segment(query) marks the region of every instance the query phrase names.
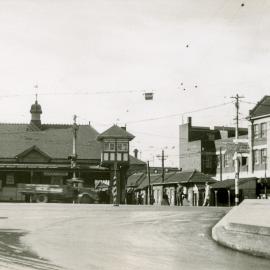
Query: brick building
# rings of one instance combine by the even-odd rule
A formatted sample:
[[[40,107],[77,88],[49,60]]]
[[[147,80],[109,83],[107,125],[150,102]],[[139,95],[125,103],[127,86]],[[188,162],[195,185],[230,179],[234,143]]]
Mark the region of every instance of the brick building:
[[[190,169],[196,169],[210,174],[216,179],[222,181],[222,183],[217,183],[212,186],[212,197],[216,199],[218,204],[231,204],[234,200],[235,166],[235,160],[237,160],[239,167],[239,177],[240,201],[246,198],[261,198],[270,197],[270,183],[269,179],[270,173],[270,96],[264,96],[254,107],[249,113],[248,119],[249,121],[248,129],[239,129],[239,136],[236,141],[234,128],[229,128],[215,127],[211,129],[208,127],[200,127],[192,126],[191,118],[188,119],[188,123],[180,126],[180,167],[185,170]]]
[[[226,140],[235,136],[235,128],[231,127],[215,127],[211,130],[210,127],[192,126],[192,121],[191,117],[188,117],[188,123],[180,125],[179,130],[179,166],[183,171],[195,169],[206,174],[216,175],[217,171],[217,154],[216,154],[219,149],[217,149],[215,141],[222,139]],[[244,128],[239,128],[239,135],[247,135],[248,130]]]

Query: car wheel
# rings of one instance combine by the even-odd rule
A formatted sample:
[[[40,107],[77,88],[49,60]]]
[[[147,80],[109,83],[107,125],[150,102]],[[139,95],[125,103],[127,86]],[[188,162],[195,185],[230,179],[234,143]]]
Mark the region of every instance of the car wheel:
[[[92,203],[92,202],[91,198],[87,195],[86,195],[82,196],[82,197],[79,201],[80,204],[88,204]]]
[[[48,201],[48,196],[43,194],[39,194],[38,196],[37,194],[36,202],[39,203],[47,203]]]

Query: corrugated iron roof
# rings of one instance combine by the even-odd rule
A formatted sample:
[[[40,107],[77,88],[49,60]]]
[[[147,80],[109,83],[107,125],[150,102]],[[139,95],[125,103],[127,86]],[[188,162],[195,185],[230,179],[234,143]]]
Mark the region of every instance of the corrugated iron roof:
[[[180,183],[187,184],[189,183],[194,184],[205,184],[206,182],[211,183],[217,182],[213,178],[208,175],[202,173],[195,170],[193,171],[186,171],[176,172],[166,173],[164,177],[164,182],[162,182],[162,174],[151,174],[150,177],[151,185],[157,185],[176,184]],[[138,190],[148,187],[149,183],[149,179],[148,179],[147,175],[144,174],[141,180],[141,182],[137,187]]]
[[[222,188],[229,189],[235,189],[235,179],[226,179],[228,180],[219,181],[211,185],[211,188],[214,189],[224,189]],[[258,179],[255,177],[252,177],[248,178],[243,178],[239,179],[239,186],[249,181],[255,181]]]
[[[98,136],[98,140],[102,140],[104,138],[120,138],[132,140],[135,136],[128,132],[123,128],[120,127],[116,125],[114,125],[99,135]]]

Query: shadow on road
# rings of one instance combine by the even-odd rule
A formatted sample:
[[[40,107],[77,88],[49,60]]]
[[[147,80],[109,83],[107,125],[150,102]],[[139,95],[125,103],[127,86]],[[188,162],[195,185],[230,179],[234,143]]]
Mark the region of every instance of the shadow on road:
[[[50,270],[58,270],[63,269],[57,266],[52,264],[46,260],[40,257],[20,242],[20,237],[24,236],[27,232],[20,230],[0,230],[0,269],[4,269],[25,270],[29,269]]]

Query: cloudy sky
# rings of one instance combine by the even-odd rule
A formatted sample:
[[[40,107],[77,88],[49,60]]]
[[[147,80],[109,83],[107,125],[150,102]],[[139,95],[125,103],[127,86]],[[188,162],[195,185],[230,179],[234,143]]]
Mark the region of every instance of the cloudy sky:
[[[178,126],[188,116],[192,116],[194,125],[207,126],[221,125],[228,126],[234,125],[234,106],[230,97],[238,93],[245,96],[240,105],[241,126],[247,126],[246,118],[248,111],[269,91],[270,77],[270,40],[269,36],[270,22],[270,1],[266,0],[93,0],[84,1],[72,0],[0,0],[0,103],[1,111],[0,122],[28,123],[30,119],[29,109],[35,98],[35,91],[34,85],[38,84],[38,99],[43,108],[42,123],[72,123],[72,114],[77,114],[80,125],[90,122],[100,133],[115,123],[122,125],[127,124],[127,129],[136,136],[132,144],[132,148],[139,148],[142,160],[149,160],[157,166],[161,163],[156,157],[163,148],[168,156],[166,166],[178,166]],[[154,92],[154,101],[144,101],[144,92]],[[214,106],[216,108],[192,112]]]

